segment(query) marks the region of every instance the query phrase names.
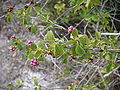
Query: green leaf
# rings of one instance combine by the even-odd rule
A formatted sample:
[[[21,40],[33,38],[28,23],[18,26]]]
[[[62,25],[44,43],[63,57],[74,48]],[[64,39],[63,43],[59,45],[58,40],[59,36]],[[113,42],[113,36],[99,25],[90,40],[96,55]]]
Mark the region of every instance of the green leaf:
[[[46,35],[45,34],[45,39],[51,42],[54,42],[55,41],[55,37],[52,31],[48,31]]]
[[[113,69],[113,64],[110,64],[110,62],[106,68],[106,71],[109,72]]]
[[[41,53],[40,51],[37,51],[34,56],[37,57],[39,57]]]
[[[13,87],[14,86],[13,83],[8,83],[7,86],[9,87]]]
[[[114,53],[106,53],[104,56],[105,59],[110,61],[111,60],[114,58]]]
[[[23,85],[19,79],[17,79],[16,81],[17,85],[16,83],[16,88],[21,87],[23,86],[21,85]]]
[[[38,81],[37,77],[33,77],[34,81],[34,85],[38,86],[36,85],[38,85]]]
[[[70,45],[70,44],[74,44],[75,42],[75,40],[70,40],[65,43],[63,43],[63,46]]]
[[[36,6],[32,8],[36,9],[34,10],[40,13],[42,12],[40,7]]]
[[[95,34],[97,39],[100,39],[101,37],[101,33],[100,32],[96,32],[96,34]]]
[[[23,47],[21,44],[17,43],[17,47],[20,51],[21,49],[22,51]]]
[[[78,5],[82,4],[85,0],[77,0],[76,4],[80,4]]]
[[[75,28],[72,32],[73,39],[74,37],[75,39],[78,35],[78,30],[76,29]]]
[[[79,45],[77,45],[75,49],[77,55],[78,54],[80,56],[82,56],[85,52],[83,48]]]
[[[7,18],[7,22],[10,23],[12,19],[11,15],[8,15]]]
[[[44,57],[41,55],[39,55],[38,60],[40,61],[44,61]]]
[[[74,45],[71,49],[71,54],[75,56],[77,55],[75,49],[76,49],[76,45]]]
[[[29,53],[28,55],[29,59],[33,59],[34,58],[33,53]]]
[[[44,44],[47,42],[45,41],[38,41],[38,46],[40,47],[44,47]]]
[[[98,16],[97,15],[93,15],[92,18],[93,21],[98,21]]]
[[[55,46],[54,53],[55,51],[55,55],[62,55],[64,50],[63,49],[62,45],[60,44],[56,44]]]
[[[34,90],[42,90],[42,87],[40,86],[36,86],[35,85]]]
[[[31,28],[31,32],[34,33],[36,33],[37,29],[37,28],[34,24]]]
[[[27,25],[27,19],[26,18],[22,18],[21,21],[24,25]]]
[[[55,4],[54,8],[58,10],[58,9],[61,10],[65,7],[65,4],[63,3],[57,3],[59,4]]]
[[[107,50],[108,48],[108,46],[106,45],[102,45],[100,48],[103,50]]]
[[[16,81],[16,83],[21,84],[21,82],[18,78]]]
[[[32,43],[30,46],[30,47],[32,50],[36,50],[37,48],[36,44]]]
[[[31,10],[31,7],[29,7],[28,9],[27,7],[26,14],[30,14]]]
[[[86,5],[87,9],[88,8],[92,6],[91,4],[91,0],[87,0]]]
[[[100,0],[92,0],[92,2],[95,6],[96,5],[100,3]]]

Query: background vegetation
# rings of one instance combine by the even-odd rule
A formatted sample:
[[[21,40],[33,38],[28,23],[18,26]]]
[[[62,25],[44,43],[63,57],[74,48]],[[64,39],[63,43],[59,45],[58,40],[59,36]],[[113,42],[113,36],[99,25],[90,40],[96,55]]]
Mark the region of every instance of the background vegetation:
[[[114,87],[114,90],[119,90],[120,82],[119,78],[120,76],[120,45],[119,30],[120,18],[119,11],[120,7],[119,4],[120,4],[119,0],[56,0],[44,0],[34,1],[30,0],[27,4],[25,3],[20,8],[16,8],[12,5],[7,6],[4,12],[7,13],[0,18],[4,18],[8,24],[14,25],[13,29],[19,32],[30,32],[34,34],[40,35],[37,40],[30,41],[26,41],[17,37],[16,35],[10,35],[11,42],[11,46],[9,48],[10,51],[15,52],[17,49],[24,53],[24,58],[28,58],[27,59],[26,63],[34,67],[48,65],[48,61],[51,63],[49,67],[57,73],[51,78],[55,79],[55,83],[59,84],[63,88],[69,90],[88,90],[92,89],[93,90],[96,88],[102,90],[112,90]],[[43,87],[37,83],[37,79],[34,80],[35,86],[34,90],[39,90]],[[19,80],[18,87],[23,86]],[[48,55],[49,57],[47,61],[45,59]],[[41,29],[41,26],[45,28]]]

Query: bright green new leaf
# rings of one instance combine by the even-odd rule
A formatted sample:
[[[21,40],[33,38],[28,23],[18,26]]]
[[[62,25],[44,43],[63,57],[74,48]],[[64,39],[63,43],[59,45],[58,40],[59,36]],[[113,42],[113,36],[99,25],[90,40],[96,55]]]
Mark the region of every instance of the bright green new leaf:
[[[31,32],[34,33],[36,33],[37,29],[37,28],[34,24],[31,28]]]
[[[62,55],[64,51],[62,45],[60,44],[56,44],[55,46],[55,50],[54,48],[55,55]]]
[[[85,52],[83,48],[79,45],[77,45],[75,49],[77,55],[78,54],[80,56],[82,56]]]
[[[87,0],[86,5],[87,8],[91,7],[91,0]]]
[[[62,10],[65,6],[65,4],[63,3],[57,3],[59,4],[55,4],[54,8],[58,10]]]
[[[11,15],[8,15],[7,18],[7,22],[10,23],[12,18],[11,19]]]
[[[85,0],[77,0],[76,4],[80,4],[78,5],[82,4]]]
[[[30,14],[31,10],[31,7],[29,7],[28,9],[27,7],[26,14]]]
[[[103,50],[107,50],[108,48],[108,46],[106,45],[102,45],[100,48]]]
[[[55,37],[52,31],[48,31],[46,35],[45,34],[45,39],[51,42],[54,42],[55,41]]]
[[[34,85],[38,86],[36,85],[38,85],[38,81],[37,77],[33,77],[34,81]]]
[[[42,12],[40,7],[36,6],[34,7],[33,7],[35,11],[41,13]]]
[[[97,39],[100,39],[101,37],[101,33],[100,32],[96,32],[96,34],[95,34]]]

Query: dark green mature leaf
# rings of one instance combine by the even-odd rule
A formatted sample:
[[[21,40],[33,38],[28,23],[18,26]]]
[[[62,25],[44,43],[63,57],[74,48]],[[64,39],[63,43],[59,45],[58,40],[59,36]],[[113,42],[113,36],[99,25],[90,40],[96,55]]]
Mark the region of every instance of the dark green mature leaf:
[[[37,51],[34,56],[37,57],[39,57],[41,53],[40,51]]]
[[[32,43],[30,46],[30,47],[32,50],[36,50],[37,48],[36,44]]]
[[[17,43],[17,47],[20,51],[21,49],[22,51],[23,47],[21,44]]]
[[[74,45],[71,49],[71,54],[75,56],[77,55],[75,49],[76,49],[76,45]]]
[[[47,41],[38,41],[38,46],[40,47],[44,47],[46,42]]]
[[[107,73],[111,71],[113,68],[113,64],[111,63],[110,62],[106,68]]]
[[[60,44],[56,44],[55,47],[55,51],[54,49],[55,55],[62,55],[64,50],[63,49],[62,45]]]
[[[75,39],[78,35],[78,30],[76,29],[75,28],[72,32],[73,39],[74,37]]]
[[[78,54],[80,56],[82,56],[85,52],[83,48],[79,45],[77,45],[75,49],[77,55]]]
[[[39,55],[38,60],[40,61],[44,61],[44,57],[41,55]]]

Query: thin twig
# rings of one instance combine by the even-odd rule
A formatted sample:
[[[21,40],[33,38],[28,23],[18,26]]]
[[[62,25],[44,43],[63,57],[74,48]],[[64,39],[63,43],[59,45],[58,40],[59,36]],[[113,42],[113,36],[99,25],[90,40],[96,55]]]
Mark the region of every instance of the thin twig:
[[[45,7],[49,0],[45,0],[47,1],[45,3],[41,9],[42,11],[44,7]]]
[[[93,77],[97,71],[99,67],[97,67],[94,72],[89,79],[85,84],[85,86],[88,84]]]
[[[79,5],[76,5],[68,9],[62,14],[57,18],[54,20],[57,21],[59,19],[69,11]]]
[[[116,35],[114,36],[119,35],[120,35],[120,33],[101,33],[101,35]]]
[[[98,74],[99,73],[104,84],[107,90],[109,90],[108,86],[107,85],[104,80],[104,77],[101,72],[99,68],[98,70]]]

